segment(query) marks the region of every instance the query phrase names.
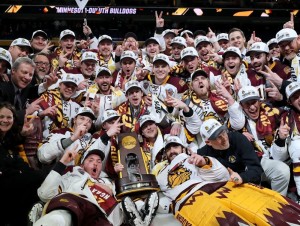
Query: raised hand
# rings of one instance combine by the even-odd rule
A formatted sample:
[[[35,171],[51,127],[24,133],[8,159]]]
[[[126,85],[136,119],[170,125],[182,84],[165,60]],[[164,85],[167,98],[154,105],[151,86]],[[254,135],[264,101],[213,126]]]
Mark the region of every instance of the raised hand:
[[[54,106],[49,107],[43,111],[38,114],[38,116],[42,118],[46,116],[47,116],[51,117],[56,115],[57,113],[57,105],[52,105]]]
[[[41,52],[48,54],[52,53],[51,52],[51,48],[55,45],[50,41],[49,41]]]
[[[192,164],[196,166],[201,167],[207,164],[206,163],[206,162],[203,156],[199,155],[195,153],[191,153],[191,156],[187,159],[188,163]]]
[[[280,126],[278,132],[279,138],[283,140],[287,138],[289,136],[290,128],[284,121],[284,119],[282,116]]]
[[[78,153],[77,147],[78,149],[78,144],[77,144],[73,147],[75,148],[70,149],[66,149],[61,159],[60,158],[60,162],[64,164],[64,165],[68,165],[71,162],[75,160]]]
[[[110,137],[117,135],[121,132],[121,128],[124,124],[119,122],[120,120],[120,118],[118,118],[109,129],[107,132],[107,135]]]
[[[278,89],[273,83],[269,81],[269,82],[271,85],[271,87],[265,88],[265,90],[268,94],[268,98],[269,97],[277,101],[281,101],[283,98],[282,94],[280,93]]]
[[[283,79],[281,77],[280,78],[278,74],[273,72],[266,64],[265,67],[266,71],[262,71],[262,70],[258,72],[261,73],[266,79],[267,80],[268,80],[274,84],[278,87],[280,87],[282,84]]]
[[[231,169],[229,167],[227,168],[230,175],[230,177],[229,181],[231,181],[236,184],[242,184],[243,182],[243,181],[239,174],[235,172]]]
[[[73,135],[70,138],[73,142],[77,140],[78,139],[82,138],[88,131],[86,124],[80,124],[80,125],[76,127],[74,133],[73,131]]]
[[[124,168],[124,166],[120,163],[116,163],[114,167],[114,171],[117,173],[122,172]]]
[[[32,102],[26,109],[26,115],[30,115],[34,113],[34,112],[39,110],[40,108],[39,104],[44,100],[42,99],[44,98],[40,97],[39,98]]]
[[[33,122],[36,116],[29,116],[31,117],[29,121],[28,119],[28,115],[25,115],[25,117],[24,122],[25,122],[22,128],[21,135],[24,136],[28,136],[32,134],[33,134],[34,131],[34,127]]]
[[[157,10],[156,12],[155,10],[156,25],[156,27],[164,27],[164,19],[162,18],[163,12],[162,10],[158,16]]]
[[[68,61],[68,55],[69,57],[70,53],[65,53],[64,55],[63,51],[59,56],[59,67],[64,67],[66,62]]]
[[[289,28],[294,29],[294,16],[293,12],[290,12],[290,20],[288,22],[284,23],[283,28]]]

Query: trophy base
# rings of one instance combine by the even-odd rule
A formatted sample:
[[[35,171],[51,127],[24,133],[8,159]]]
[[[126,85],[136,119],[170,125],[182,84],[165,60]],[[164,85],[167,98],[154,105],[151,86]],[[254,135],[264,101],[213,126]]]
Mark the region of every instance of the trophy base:
[[[158,185],[158,183],[155,176],[151,174],[141,174],[141,179],[143,180],[135,181],[134,182],[129,179],[129,177],[119,178],[115,181],[116,187],[116,196],[119,202],[124,196],[142,196],[145,194],[149,194],[150,192],[159,191],[160,189]]]

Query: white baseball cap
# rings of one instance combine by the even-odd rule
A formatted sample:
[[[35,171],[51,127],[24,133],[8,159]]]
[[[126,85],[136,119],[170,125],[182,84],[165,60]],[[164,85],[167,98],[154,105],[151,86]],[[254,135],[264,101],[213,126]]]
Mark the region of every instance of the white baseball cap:
[[[194,40],[194,44],[195,48],[202,42],[204,42],[211,43],[209,39],[207,38],[209,37],[203,36],[199,36]]]
[[[174,34],[172,35],[176,36],[176,34],[173,30],[169,29],[167,29],[162,32],[162,36],[164,36],[169,33]]]
[[[68,29],[65,29],[67,30],[63,30],[60,34],[59,39],[60,40],[66,36],[73,36],[75,38],[76,37],[74,32]]]
[[[94,119],[96,118],[94,113],[91,108],[87,107],[80,107],[78,110],[78,111],[75,117],[79,115],[84,115],[82,114],[89,115],[92,120],[96,120]]]
[[[288,28],[283,28],[285,29],[281,29],[278,33],[277,31],[276,38],[278,43],[285,41],[291,41],[297,37],[298,37],[298,35],[294,29]]]
[[[130,58],[134,60],[136,63],[136,58],[137,58],[135,53],[133,51],[127,50],[125,51],[123,51],[121,55],[120,60],[121,61],[126,58]]]
[[[0,59],[7,61],[9,64],[9,68],[11,68],[12,64],[12,58],[10,52],[6,50],[5,49],[0,47]]]
[[[112,40],[111,36],[105,35],[101,35],[98,39],[98,43],[99,43],[104,40],[108,40],[112,42]]]
[[[156,124],[156,121],[152,115],[142,115],[139,120],[140,122],[140,128],[142,128],[142,127],[146,122],[151,121],[155,122]]]
[[[32,38],[31,38],[32,40],[35,36],[39,35],[45,38],[46,39],[48,39],[48,36],[46,32],[42,30],[37,30],[32,33]]]
[[[293,94],[299,90],[300,90],[300,83],[298,82],[293,82],[291,83],[287,86],[285,91],[286,93],[287,99],[289,99]]]
[[[181,59],[183,59],[188,56],[192,56],[197,57],[199,56],[198,53],[194,47],[187,47],[181,51]]]
[[[78,78],[77,80],[78,75],[77,74],[65,73],[67,74],[63,74],[60,82],[62,83],[69,82],[74,83],[77,87],[78,85]]]
[[[132,80],[128,81],[125,85],[125,93],[127,93],[129,89],[132,89],[130,88],[136,87],[142,90],[142,88],[139,82],[135,80]]]
[[[92,149],[94,150],[89,150],[85,151],[82,157],[81,158],[81,165],[87,157],[92,154],[94,154],[98,155],[101,159],[103,161],[105,157],[105,156],[104,152],[99,149]]]
[[[152,37],[148,38],[145,42],[144,45],[147,46],[151,43],[153,43],[153,42],[158,44],[159,46],[160,44],[160,40],[159,42],[158,38],[154,37]]]
[[[270,39],[267,43],[267,45],[268,47],[273,44],[278,44],[277,39],[275,38]]]
[[[180,34],[181,37],[185,36],[183,35],[187,33],[188,34],[192,36],[193,36],[193,32],[189,30],[183,30]]]
[[[256,88],[252,86],[245,86],[241,88],[238,93],[238,98],[240,103],[243,103],[250,100],[259,100],[260,98],[257,88]]]
[[[30,43],[27,39],[23,38],[18,38],[14,40],[13,40],[11,44],[9,45],[12,46],[20,46],[29,47],[29,48],[32,52],[32,48]]]
[[[166,136],[164,142],[164,148],[166,149],[168,145],[172,144],[173,143],[181,145],[182,147],[186,147],[185,143],[184,145],[181,139],[177,136],[173,136],[169,135],[171,136]]]
[[[227,130],[226,126],[223,125],[215,119],[208,119],[203,122],[200,128],[200,133],[202,137],[205,141],[209,140],[213,140],[217,138],[220,134],[222,132],[225,130]]]
[[[217,35],[217,41],[223,40],[227,40],[228,42],[229,38],[227,33],[221,33]]]
[[[153,64],[158,61],[163,61],[169,65],[170,65],[169,57],[167,55],[160,53],[156,55],[155,56],[153,60]]]
[[[86,60],[93,60],[97,62],[98,61],[98,57],[96,53],[95,52],[87,51],[83,53],[81,57],[81,62],[85,61]]]
[[[234,53],[237,54],[241,59],[242,57],[241,52],[239,48],[231,46],[232,47],[228,47],[225,51],[222,56],[223,56],[223,60],[224,59],[226,54],[230,53]]]
[[[267,53],[267,54],[269,53],[269,49],[267,44],[263,42],[256,42],[254,43],[253,43],[249,49],[246,54],[246,56],[249,56],[251,52]]]
[[[174,38],[173,38],[171,42],[171,46],[172,44],[176,44],[183,45],[186,49],[187,46],[186,41],[183,37],[179,36],[178,36]]]
[[[105,111],[104,112],[101,117],[100,120],[102,125],[105,122],[114,118],[116,118],[120,117],[119,113],[117,111],[112,109],[109,109]]]
[[[106,67],[100,66],[102,67],[97,67],[96,71],[96,75],[98,75],[95,77],[99,76],[101,72],[102,73],[105,72],[109,74],[110,75],[112,75],[111,71]]]

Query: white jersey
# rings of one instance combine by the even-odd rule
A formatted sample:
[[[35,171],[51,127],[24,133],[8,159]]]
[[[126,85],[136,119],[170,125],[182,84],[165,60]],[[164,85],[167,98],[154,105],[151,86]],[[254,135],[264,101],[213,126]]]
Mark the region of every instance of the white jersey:
[[[199,184],[198,188],[200,188],[206,184],[212,182],[229,181],[229,174],[227,170],[219,161],[214,158],[210,157],[209,158],[212,163],[212,166],[199,167],[189,163],[187,160],[189,157],[186,153],[181,153],[173,159],[169,165],[166,161],[164,166],[158,171],[157,176],[157,180],[161,190],[166,196],[173,200],[175,200],[180,194],[182,192],[189,187],[195,184]],[[158,163],[155,167],[160,167]]]
[[[61,129],[54,133],[51,133],[47,138],[47,139],[38,149],[37,155],[40,162],[44,164],[49,164],[53,162],[53,160],[57,161],[61,158],[65,151],[65,150],[62,145],[62,139],[66,139],[71,137],[73,133],[68,129]],[[87,132],[82,138],[78,139],[75,141],[68,147],[66,148],[70,149],[75,148],[77,144],[78,145],[77,150],[84,149],[84,150],[88,150],[97,149],[104,150],[105,146],[102,142],[100,138],[96,139],[93,139],[91,134]],[[75,163],[70,163],[73,164]]]
[[[88,181],[95,183],[102,183],[108,186],[114,191],[114,188],[110,181],[100,177],[98,181],[90,177],[91,176],[80,167],[77,166],[73,168],[72,172],[68,172],[63,175],[61,175],[52,169],[42,184],[38,189],[38,195],[41,200],[45,202],[49,201],[57,195],[59,194],[59,187],[61,190],[61,192],[64,192],[76,194],[81,194],[84,199],[92,203],[99,208],[101,212],[102,212],[106,215],[104,210],[100,207],[91,190],[88,185]],[[112,224],[117,226],[122,224],[123,220],[123,215],[121,211],[120,204],[118,204],[113,210],[107,218]]]

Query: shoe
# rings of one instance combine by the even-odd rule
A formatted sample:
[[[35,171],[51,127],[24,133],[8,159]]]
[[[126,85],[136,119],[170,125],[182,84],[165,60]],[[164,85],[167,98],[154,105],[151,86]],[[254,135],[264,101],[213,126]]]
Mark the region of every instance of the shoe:
[[[137,226],[145,226],[145,225],[139,213],[135,204],[130,197],[126,197],[122,200],[122,204],[123,210],[125,213],[127,220],[130,225]]]
[[[34,223],[40,218],[41,218],[43,209],[44,203],[40,202],[36,202],[38,203],[35,203],[31,209],[31,210],[28,215],[28,217],[29,223],[33,224]]]
[[[143,215],[143,219],[145,226],[151,225],[150,224],[152,220],[156,214],[156,212],[158,208],[159,202],[159,198],[157,192],[154,192],[150,194],[146,200],[145,205],[143,210],[140,211],[142,211],[144,216]]]

